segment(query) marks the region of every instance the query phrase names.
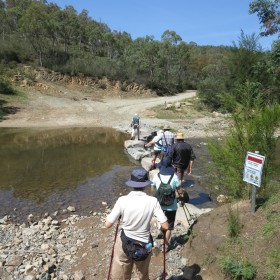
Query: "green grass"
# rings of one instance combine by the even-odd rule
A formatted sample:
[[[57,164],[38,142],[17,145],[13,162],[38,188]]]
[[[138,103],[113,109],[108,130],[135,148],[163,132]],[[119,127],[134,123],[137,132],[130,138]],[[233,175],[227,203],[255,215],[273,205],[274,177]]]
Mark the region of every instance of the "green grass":
[[[156,113],[155,117],[161,119],[177,119],[186,120],[190,118],[200,117],[204,116],[208,113],[210,113],[204,108],[197,107],[199,106],[197,104],[198,102],[196,98],[192,98],[188,99],[185,99],[181,101],[180,100],[181,107],[177,109],[174,105],[178,102],[173,102],[171,108],[166,109],[164,104],[163,105],[156,106],[150,109]],[[197,108],[201,109],[197,110]]]

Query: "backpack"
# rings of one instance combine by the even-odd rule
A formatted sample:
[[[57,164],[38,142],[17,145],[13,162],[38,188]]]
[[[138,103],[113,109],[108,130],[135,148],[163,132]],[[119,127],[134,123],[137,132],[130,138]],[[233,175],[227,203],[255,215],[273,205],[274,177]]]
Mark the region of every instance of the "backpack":
[[[134,125],[137,124],[135,125],[139,125],[139,121],[140,119],[138,115],[137,116],[133,116],[133,121],[132,121]]]
[[[159,173],[158,176],[161,182],[159,188],[157,189],[156,196],[161,206],[169,206],[173,204],[175,197],[175,191],[170,184],[174,174],[171,176],[166,184],[162,182],[161,178]]]

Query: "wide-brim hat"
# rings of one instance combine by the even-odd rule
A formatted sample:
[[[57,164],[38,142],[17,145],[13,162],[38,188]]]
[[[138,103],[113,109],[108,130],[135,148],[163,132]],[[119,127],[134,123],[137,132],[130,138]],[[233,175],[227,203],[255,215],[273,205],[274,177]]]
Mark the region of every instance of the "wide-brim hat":
[[[163,175],[173,175],[175,173],[175,169],[171,166],[172,167],[161,167],[159,173]]]
[[[167,156],[168,157],[164,157],[158,165],[157,167],[159,168],[159,173],[163,175],[173,175],[175,173],[175,169],[173,168],[171,164],[172,162],[171,158]]]
[[[148,172],[143,168],[137,168],[131,171],[131,178],[126,183],[125,182],[126,186],[134,188],[143,188],[148,186],[152,184],[152,183],[148,178]]]
[[[178,132],[175,137],[175,139],[180,140],[184,140],[184,134],[182,132]]]

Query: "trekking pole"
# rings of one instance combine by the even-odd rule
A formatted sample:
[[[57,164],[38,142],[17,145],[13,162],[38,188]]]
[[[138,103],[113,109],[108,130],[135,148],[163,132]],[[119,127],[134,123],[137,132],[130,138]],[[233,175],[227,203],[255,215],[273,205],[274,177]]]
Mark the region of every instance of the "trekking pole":
[[[166,278],[166,233],[164,230],[164,234],[163,249],[163,280],[167,279]]]
[[[187,211],[189,215],[191,220],[191,215],[184,201],[182,200],[180,200],[180,196],[177,190],[177,193],[179,201],[180,206],[183,208],[187,221],[190,226],[190,221],[186,212],[186,211],[187,209]],[[186,210],[185,209],[186,207]]]
[[[186,203],[184,203],[184,207],[185,207],[190,217],[190,219],[192,215],[190,213],[186,205]]]
[[[111,256],[109,269],[108,274],[107,280],[110,280],[110,276],[112,264],[113,259],[114,255],[114,249],[116,241],[118,231],[119,223],[119,221],[116,226],[116,229],[114,238],[114,242],[113,244]]]
[[[184,209],[185,203],[182,208],[183,208],[187,221],[190,227],[190,222],[187,215],[185,208]],[[186,209],[187,209],[187,208],[186,207]]]
[[[197,216],[196,218],[196,215],[190,213],[190,211],[189,211],[187,206],[186,205],[185,203],[184,205],[189,215],[191,220],[196,220]]]

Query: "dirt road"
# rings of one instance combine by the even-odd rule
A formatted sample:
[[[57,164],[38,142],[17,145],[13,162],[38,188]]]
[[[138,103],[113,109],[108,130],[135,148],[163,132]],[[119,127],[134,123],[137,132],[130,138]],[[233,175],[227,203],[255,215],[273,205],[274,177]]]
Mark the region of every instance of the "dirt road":
[[[59,127],[111,127],[126,132],[130,130],[130,124],[133,114],[137,113],[140,115],[142,123],[142,132],[149,131],[156,129],[167,124],[178,130],[179,129],[187,132],[189,137],[199,137],[212,136],[206,131],[212,124],[219,123],[220,119],[212,116],[209,112],[209,115],[194,119],[186,119],[183,124],[177,120],[170,120],[158,119],[154,117],[154,113],[149,109],[158,105],[164,105],[167,103],[174,103],[181,100],[196,97],[196,91],[189,91],[173,96],[161,97],[121,98],[113,96],[107,96],[100,98],[95,98],[81,92],[66,92],[55,95],[47,92],[36,91],[27,93],[27,100],[24,106],[20,105],[20,110],[15,114],[10,116],[5,120],[0,123],[0,127],[50,127],[54,128]]]
[[[40,93],[29,95],[29,104],[26,108],[22,108],[18,113],[12,116],[1,124],[2,127],[8,126],[29,127],[38,126],[42,127],[65,126],[118,126],[122,124],[129,124],[134,113],[137,112],[143,119],[145,116],[145,122],[151,121],[147,117],[147,109],[167,102],[175,102],[184,99],[194,97],[197,93],[194,91],[189,91],[184,93],[169,97],[137,98],[127,98],[123,99],[114,97],[106,97],[96,100],[89,99],[85,97],[71,98],[67,96],[57,97]]]

